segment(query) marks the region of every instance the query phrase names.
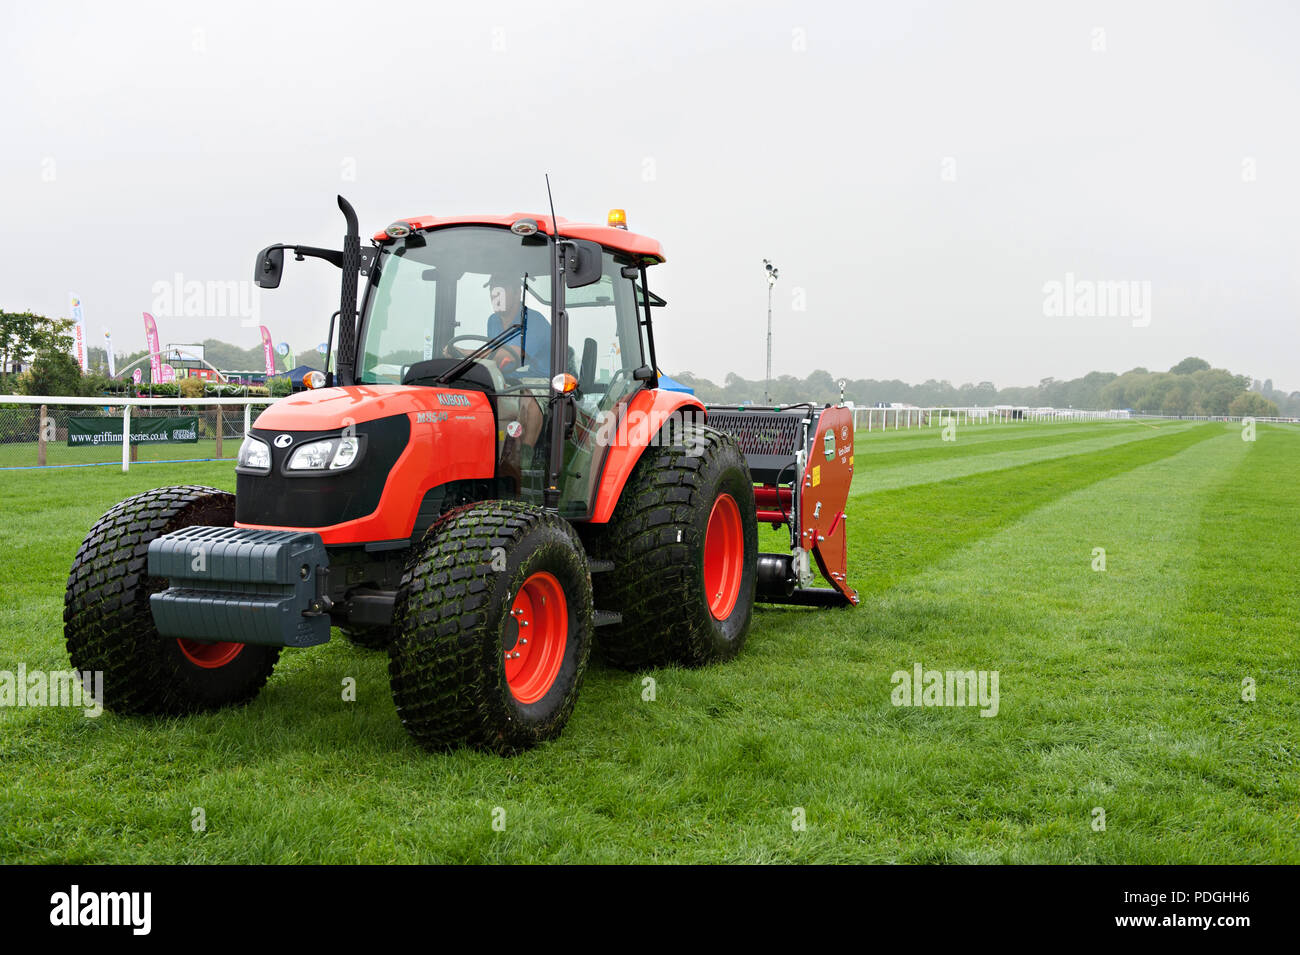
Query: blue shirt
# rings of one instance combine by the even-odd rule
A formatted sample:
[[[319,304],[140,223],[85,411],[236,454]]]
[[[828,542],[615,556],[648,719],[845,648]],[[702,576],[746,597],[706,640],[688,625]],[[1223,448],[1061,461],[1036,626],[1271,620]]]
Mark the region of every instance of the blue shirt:
[[[525,311],[526,323],[526,341],[520,334],[507,343],[517,348],[522,344],[525,348],[526,366],[532,376],[550,378],[551,342],[551,328],[547,319],[534,309],[528,308]],[[492,313],[488,319],[486,333],[489,338],[494,338],[501,334],[505,329],[501,316],[497,313]],[[517,317],[511,324],[519,324]]]

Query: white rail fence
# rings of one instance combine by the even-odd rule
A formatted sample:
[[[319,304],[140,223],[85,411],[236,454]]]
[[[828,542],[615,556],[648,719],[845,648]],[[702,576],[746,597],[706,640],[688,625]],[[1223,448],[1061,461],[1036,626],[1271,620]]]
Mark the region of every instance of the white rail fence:
[[[0,396],[0,470],[120,464],[124,472],[133,464],[233,459],[252,420],[253,408],[268,405],[278,399],[269,397],[141,398],[108,397]],[[951,421],[961,426],[974,425],[1150,419],[1241,422],[1240,416],[1167,416],[1111,411],[1004,407],[854,408],[854,429],[868,432],[941,427]],[[193,418],[193,429],[183,425],[172,435],[160,435],[157,418]],[[1257,417],[1255,422],[1296,423],[1298,418]],[[141,434],[138,429],[144,421],[151,421],[153,433]]]
[[[254,407],[268,405],[278,399],[270,397],[178,398],[11,396],[0,396],[0,470],[117,465],[125,472],[134,464],[234,459],[241,441],[251,426]]]
[[[1076,409],[1063,409],[999,407],[944,407],[922,408],[917,407],[879,408],[854,407],[854,430],[868,431],[897,430],[942,426],[952,420],[959,425],[1026,423],[1031,422],[1080,422],[1146,419],[1239,422],[1244,419],[1240,416],[1218,416],[1164,415],[1119,411],[1092,411]],[[1254,421],[1262,423],[1298,423],[1300,417],[1253,417]]]

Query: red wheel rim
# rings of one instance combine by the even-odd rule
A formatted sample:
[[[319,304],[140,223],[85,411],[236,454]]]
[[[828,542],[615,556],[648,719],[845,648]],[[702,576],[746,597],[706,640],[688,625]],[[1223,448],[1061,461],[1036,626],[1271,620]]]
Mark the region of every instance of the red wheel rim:
[[[738,599],[743,575],[744,549],[744,535],[739,509],[733,497],[722,493],[715,502],[707,525],[704,552],[704,583],[710,611],[715,619],[724,620],[730,615]]]
[[[231,663],[242,651],[245,645],[241,643],[227,642],[209,643],[181,638],[177,638],[177,642],[183,654],[192,664],[207,669],[216,669]]]
[[[567,645],[568,629],[567,601],[559,581],[549,572],[536,572],[525,580],[511,607],[504,648],[506,678],[512,694],[521,703],[533,703],[544,697],[553,685],[560,671]]]

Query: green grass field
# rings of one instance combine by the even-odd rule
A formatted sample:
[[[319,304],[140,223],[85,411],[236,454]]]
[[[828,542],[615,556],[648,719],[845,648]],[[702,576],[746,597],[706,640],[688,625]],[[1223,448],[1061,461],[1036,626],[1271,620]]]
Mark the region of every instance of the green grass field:
[[[1297,667],[1300,428],[1262,425],[1249,443],[1235,424],[1113,422],[969,426],[945,443],[938,428],[857,435],[855,488],[849,504],[850,579],[864,598],[858,609],[826,611],[758,606],[745,652],[724,667],[631,674],[593,666],[563,738],[511,760],[467,751],[432,756],[416,749],[397,720],[388,691],[386,657],[337,640],[313,650],[287,651],[262,695],[246,708],[173,721],[84,715],[64,708],[0,709],[0,862],[910,862],[1191,863],[1300,862],[1300,671]],[[79,541],[97,517],[121,497],[168,483],[204,483],[234,489],[233,463],[0,473],[0,670],[68,668],[60,618],[66,574]],[[894,707],[891,673],[924,669],[997,671],[998,714],[985,719],[976,707]],[[356,678],[357,702],[342,701],[343,678]],[[655,700],[643,700],[644,676],[655,679]],[[1105,570],[1094,570],[1095,548],[1105,548]],[[192,827],[195,808],[203,809],[206,830]]]

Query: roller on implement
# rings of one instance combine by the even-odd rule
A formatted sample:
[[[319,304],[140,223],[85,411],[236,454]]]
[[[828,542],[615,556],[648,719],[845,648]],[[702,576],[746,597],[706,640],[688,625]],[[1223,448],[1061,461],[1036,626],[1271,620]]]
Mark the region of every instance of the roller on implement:
[[[418,744],[433,751],[465,745],[510,754],[558,736],[573,709],[593,650],[612,666],[706,665],[735,657],[749,636],[755,601],[852,606],[858,598],[846,581],[845,504],[853,468],[852,417],[844,407],[707,408],[693,396],[659,387],[651,311],[666,304],[648,288],[648,268],[665,261],[659,242],[628,231],[620,209],[603,226],[526,213],[410,218],[391,223],[362,248],[356,212],[339,196],[347,227],[341,251],[278,242],[257,253],[253,278],[265,290],[279,286],[286,256],[320,259],[341,271],[340,306],[330,322],[325,371],[308,374],[305,390],[270,404],[245,435],[235,470],[235,493],[198,484],[154,489],[117,504],[91,529],[74,559],[65,595],[65,638],[75,668],[104,673],[104,707],[123,713],[184,714],[248,702],[263,689],[283,650],[320,645],[337,630],[357,646],[385,650],[397,714]],[[790,554],[759,554],[758,529],[763,522],[789,529]],[[830,586],[814,587],[814,566]]]
[[[852,411],[842,405],[821,408],[808,404],[769,408],[740,405],[708,406],[708,424],[733,436],[744,455],[754,481],[758,522],[789,528],[790,554],[759,553],[758,558],[758,601],[815,606],[857,605],[859,597],[847,581],[846,505],[854,468]],[[813,562],[830,587],[814,587]]]

